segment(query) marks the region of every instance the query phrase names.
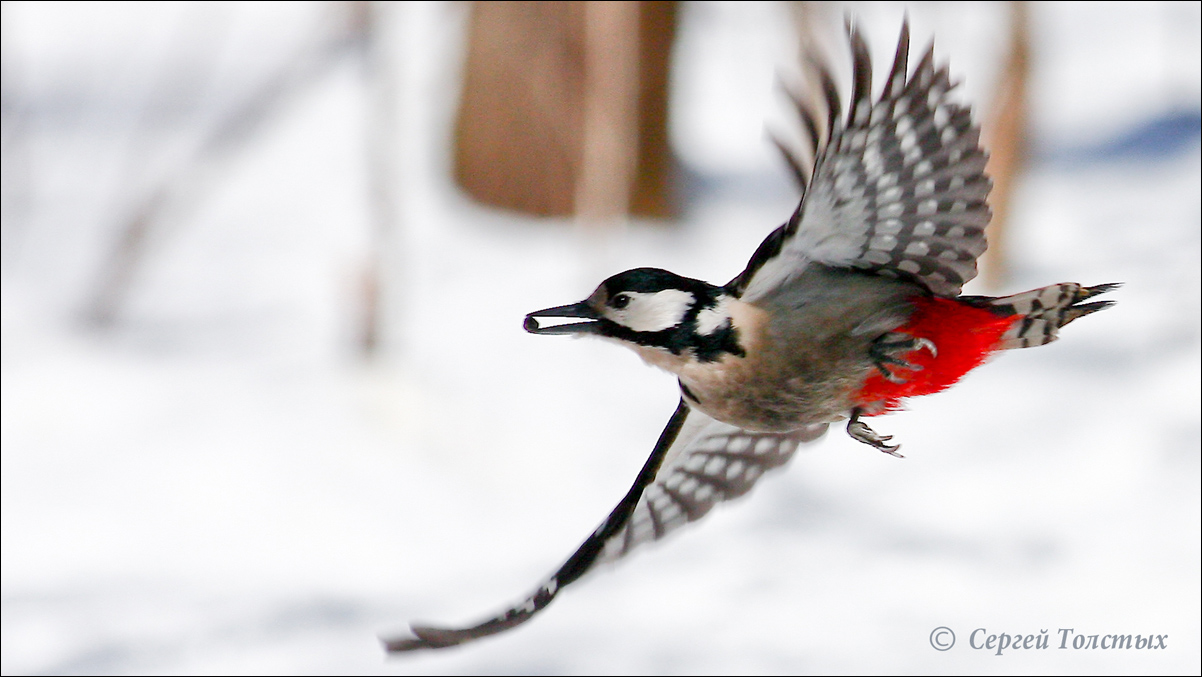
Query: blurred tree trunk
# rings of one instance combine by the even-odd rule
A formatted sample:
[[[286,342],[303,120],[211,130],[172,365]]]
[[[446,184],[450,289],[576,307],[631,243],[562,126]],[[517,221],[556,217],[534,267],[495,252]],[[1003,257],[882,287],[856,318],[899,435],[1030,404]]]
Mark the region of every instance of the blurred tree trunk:
[[[634,183],[630,195],[630,212],[634,215],[668,219],[676,215],[673,175],[675,165],[668,137],[668,94],[671,51],[675,34],[677,4],[673,2],[639,2],[638,70],[637,143]]]
[[[629,212],[637,149],[636,129],[638,105],[638,4],[633,2],[605,1],[585,3],[584,24],[584,53],[583,130],[580,168],[576,178],[574,210],[580,223],[590,229],[604,229],[620,225]]]
[[[989,247],[982,259],[982,276],[986,285],[992,289],[1000,289],[1009,273],[1006,253],[1008,220],[1015,179],[1022,171],[1026,160],[1027,142],[1027,85],[1030,67],[1029,8],[1026,2],[1015,0],[1009,2],[1010,16],[1010,41],[1006,63],[999,81],[998,89],[984,125],[985,146],[990,153],[986,170],[993,180],[993,187],[988,200],[994,215],[987,229]]]
[[[463,92],[455,132],[455,173],[458,183],[473,197],[486,204],[534,214],[563,216],[600,210],[663,218],[674,214],[671,171],[673,164],[667,139],[667,79],[676,8],[674,2],[600,3],[564,2],[483,2],[473,5]],[[585,167],[586,157],[596,166]]]

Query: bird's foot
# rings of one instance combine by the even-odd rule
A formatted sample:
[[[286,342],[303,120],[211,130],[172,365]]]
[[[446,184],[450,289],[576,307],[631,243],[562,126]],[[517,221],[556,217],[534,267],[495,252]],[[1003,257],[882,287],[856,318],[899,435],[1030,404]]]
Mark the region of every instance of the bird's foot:
[[[928,339],[897,332],[888,332],[877,339],[869,346],[869,353],[874,365],[885,379],[894,383],[904,383],[907,379],[897,376],[890,366],[912,371],[922,371],[922,366],[905,360],[903,356],[909,353],[926,348],[934,357],[938,354],[936,345]]]
[[[891,445],[886,443],[893,438],[888,435],[880,435],[860,420],[861,410],[857,408],[853,410],[851,418],[847,426],[847,432],[854,439],[895,457],[905,458],[897,452],[901,445]]]

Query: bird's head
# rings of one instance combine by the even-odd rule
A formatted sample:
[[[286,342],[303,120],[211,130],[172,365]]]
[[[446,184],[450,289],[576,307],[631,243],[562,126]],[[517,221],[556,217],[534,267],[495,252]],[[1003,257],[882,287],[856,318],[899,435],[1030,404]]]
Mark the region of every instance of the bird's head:
[[[691,350],[690,356],[703,361],[715,361],[724,351],[742,355],[727,307],[732,298],[723,289],[699,280],[683,277],[661,269],[637,268],[607,278],[586,300],[574,304],[545,309],[528,314],[523,324],[527,332],[538,334],[561,334],[594,335],[619,341],[637,348],[660,349],[677,356]],[[564,318],[581,321],[542,326],[538,318]]]

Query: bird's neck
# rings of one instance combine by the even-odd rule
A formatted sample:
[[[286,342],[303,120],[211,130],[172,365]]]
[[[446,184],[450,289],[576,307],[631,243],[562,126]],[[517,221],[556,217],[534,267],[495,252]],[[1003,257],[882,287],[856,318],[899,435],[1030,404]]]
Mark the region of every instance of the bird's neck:
[[[730,359],[743,359],[758,336],[766,318],[764,311],[728,295],[720,294],[709,304],[690,314],[681,325],[659,336],[653,341],[628,343],[645,362],[680,376],[690,367],[722,363]]]

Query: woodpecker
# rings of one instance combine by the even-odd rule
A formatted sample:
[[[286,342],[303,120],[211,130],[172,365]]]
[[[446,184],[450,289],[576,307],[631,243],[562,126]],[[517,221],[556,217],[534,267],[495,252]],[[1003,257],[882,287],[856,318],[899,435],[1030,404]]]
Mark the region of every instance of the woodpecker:
[[[582,574],[705,515],[716,503],[745,494],[764,473],[787,462],[800,445],[823,436],[829,424],[844,420],[850,437],[896,457],[899,446],[869,427],[863,419],[898,410],[905,399],[943,391],[998,351],[1048,344],[1068,322],[1113,305],[1111,301],[1087,301],[1118,286],[1061,283],[1001,298],[960,295],[961,287],[976,275],[976,259],[986,250],[985,228],[990,219],[986,157],[968,107],[952,100],[948,68],[934,66],[933,44],[908,74],[909,28],[904,22],[893,62],[879,97],[872,98],[872,67],[864,37],[849,25],[853,81],[847,113],[826,65],[813,62],[826,109],[824,126],[806,102],[794,99],[809,139],[809,163],[785,151],[803,194],[792,216],[761,243],[740,275],[720,286],[654,268],[637,268],[609,277],[585,301],[528,313],[523,326],[529,333],[602,337],[631,348],[647,362],[678,378],[681,400],[630,490],[602,523],[563,564],[526,599],[494,617],[466,629],[412,625],[413,637],[385,640],[391,652],[451,646],[506,630],[529,619]]]

